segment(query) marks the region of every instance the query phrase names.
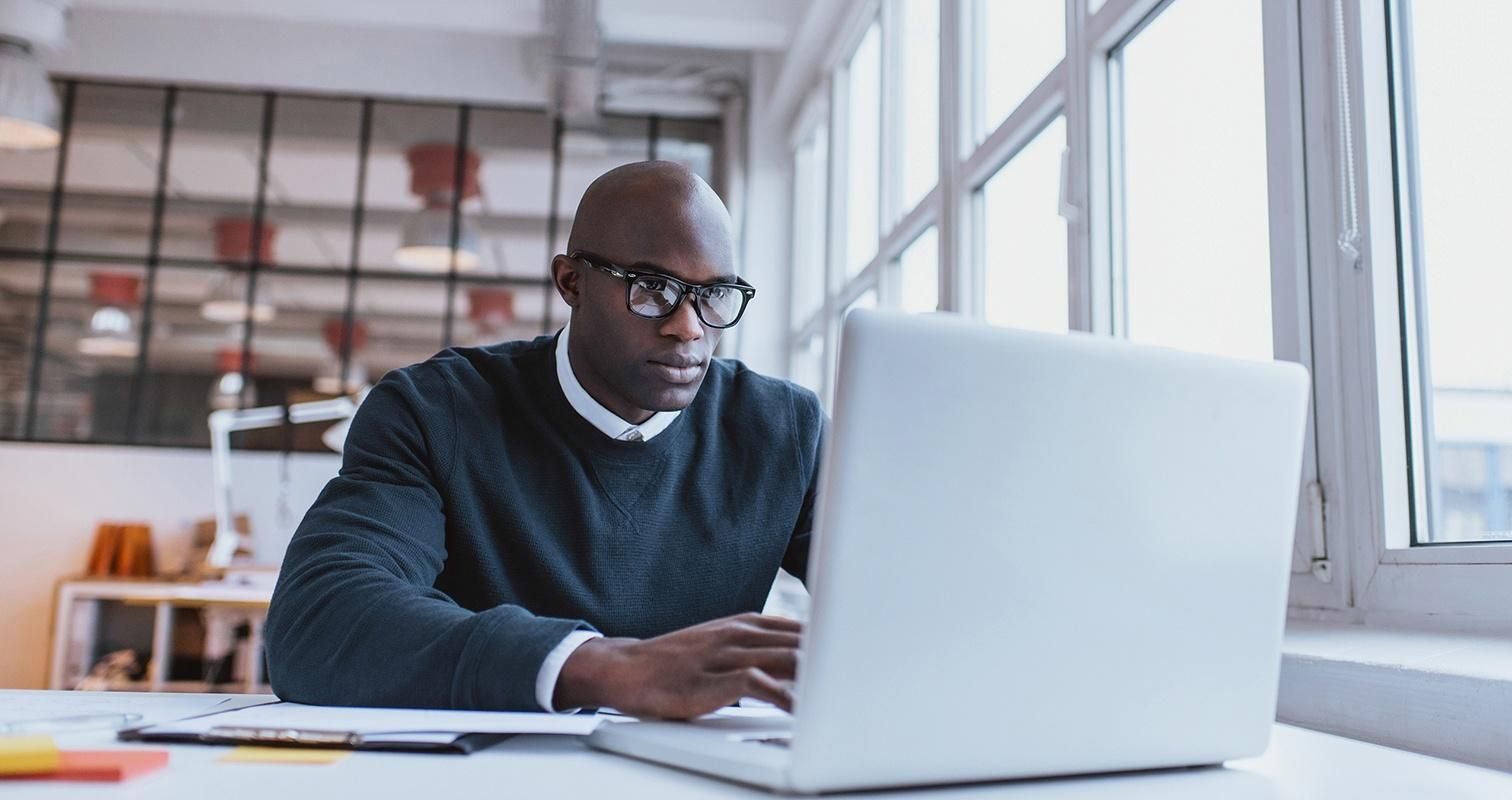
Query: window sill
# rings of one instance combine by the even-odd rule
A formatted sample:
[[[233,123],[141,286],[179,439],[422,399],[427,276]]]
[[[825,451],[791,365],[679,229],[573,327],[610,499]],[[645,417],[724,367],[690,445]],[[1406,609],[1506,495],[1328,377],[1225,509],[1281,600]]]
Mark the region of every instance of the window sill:
[[[1512,637],[1475,633],[1454,633],[1323,622],[1289,619],[1284,642],[1277,716],[1280,721],[1394,747],[1512,772],[1512,670]]]

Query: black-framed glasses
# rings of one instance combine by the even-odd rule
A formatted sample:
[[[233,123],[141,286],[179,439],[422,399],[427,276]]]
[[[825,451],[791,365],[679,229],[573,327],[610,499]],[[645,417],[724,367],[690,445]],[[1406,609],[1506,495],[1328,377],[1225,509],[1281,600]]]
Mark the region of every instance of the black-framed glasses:
[[[663,319],[673,314],[689,294],[693,294],[695,313],[702,322],[712,328],[730,328],[739,321],[756,289],[737,277],[736,283],[722,282],[707,284],[691,284],[666,274],[624,268],[591,253],[575,250],[567,256],[626,282],[626,301],[628,310],[636,316],[648,319]]]

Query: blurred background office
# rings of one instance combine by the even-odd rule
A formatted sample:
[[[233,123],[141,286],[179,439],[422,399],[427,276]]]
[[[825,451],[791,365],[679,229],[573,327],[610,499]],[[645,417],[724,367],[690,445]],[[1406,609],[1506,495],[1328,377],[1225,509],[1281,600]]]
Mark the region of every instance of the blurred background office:
[[[0,688],[262,689],[258,615],[293,527],[338,465],[344,421],[368,384],[444,348],[554,333],[567,316],[546,275],[587,182],[615,165],[654,157],[685,163],[716,188],[735,218],[743,273],[761,292],[720,352],[833,397],[839,319],[854,306],[961,313],[999,325],[1100,334],[1239,357],[1300,361],[1316,379],[1290,589],[1294,625],[1378,622],[1437,630],[1506,630],[1512,618],[1512,277],[1493,241],[1511,214],[1512,81],[1498,58],[1512,11],[1494,2],[1206,0],[398,0],[0,0],[0,643]],[[803,591],[781,580],[771,607],[802,615]]]

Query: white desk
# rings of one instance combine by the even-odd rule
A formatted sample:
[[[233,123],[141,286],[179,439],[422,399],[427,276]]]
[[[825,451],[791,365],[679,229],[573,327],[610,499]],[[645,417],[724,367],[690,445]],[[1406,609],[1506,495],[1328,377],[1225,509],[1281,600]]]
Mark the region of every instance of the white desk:
[[[172,755],[168,768],[121,784],[0,782],[0,797],[177,800],[297,800],[301,798],[340,798],[381,799],[589,797],[625,800],[676,798],[773,797],[759,791],[590,750],[573,737],[520,736],[470,756],[375,753],[354,753],[330,765],[218,764],[228,747],[169,745]],[[1030,781],[881,794],[886,798],[991,798],[1075,800],[1111,799],[1296,800],[1323,798],[1419,799],[1512,798],[1512,775],[1277,724],[1270,749],[1263,757],[1230,763],[1229,767],[1102,777]],[[60,745],[77,748],[131,747],[116,742],[110,731],[59,735]]]

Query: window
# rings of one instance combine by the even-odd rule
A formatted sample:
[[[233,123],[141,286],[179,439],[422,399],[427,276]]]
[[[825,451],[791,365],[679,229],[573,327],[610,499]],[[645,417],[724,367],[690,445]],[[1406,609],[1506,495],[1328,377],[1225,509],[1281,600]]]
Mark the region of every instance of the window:
[[[1512,24],[1512,8],[1486,3],[1471,9],[1450,4],[1396,2],[1391,26],[1396,37],[1394,95],[1399,228],[1403,242],[1401,268],[1403,328],[1408,334],[1403,371],[1408,383],[1414,545],[1512,539],[1512,351],[1511,274],[1497,250],[1495,235],[1512,217],[1512,197],[1497,188],[1512,176],[1512,156],[1504,144],[1512,138],[1512,80],[1498,57],[1505,27]]]
[[[792,213],[792,274],[793,278],[791,320],[794,326],[801,326],[817,311],[824,301],[827,230],[826,222],[828,177],[828,129],[821,124],[815,126],[799,145],[795,154]]]
[[[794,357],[794,365],[791,371],[792,380],[799,385],[814,391],[822,396],[824,391],[824,339],[820,336],[811,336],[797,348]]]
[[[882,0],[856,5],[826,63],[834,101],[820,118],[835,130],[835,229],[819,233],[834,264],[829,285],[813,287],[795,248],[791,373],[831,394],[837,334],[845,311],[861,305],[955,312],[1009,326],[1092,332],[1215,355],[1297,361],[1314,374],[1292,561],[1291,603],[1310,614],[1503,624],[1512,618],[1512,351],[1512,271],[1503,268],[1495,234],[1512,212],[1505,185],[1512,176],[1512,82],[1498,59],[1512,12],[1497,5],[1392,1],[1301,3],[1258,0],[959,0]],[[880,91],[882,167],[870,127]],[[795,170],[817,159],[796,135]],[[813,235],[796,217],[795,236]]]
[[[847,305],[841,316],[853,309],[875,309],[878,305],[878,291],[874,288],[868,288],[855,298],[851,303]]]
[[[847,277],[856,275],[868,264],[877,251],[880,207],[878,173],[880,165],[881,45],[880,25],[874,22],[867,28],[846,69],[845,96],[846,122],[845,179],[845,273]]]
[[[605,115],[592,129],[563,129],[544,109],[488,107],[62,79],[58,87],[66,121],[58,149],[0,154],[0,439],[202,447],[208,444],[207,414],[212,409],[288,403],[355,392],[388,370],[427,358],[445,346],[527,338],[559,327],[565,312],[549,283],[546,266],[562,245],[582,187],[607,168],[655,155],[684,163],[714,183],[721,121]],[[233,438],[235,446],[256,449],[325,449],[314,426],[286,443],[283,430],[251,431]]]
[[[988,321],[1009,326],[1046,330],[1067,330],[1069,298],[1066,227],[1058,207],[1065,128],[1063,118],[1057,117],[980,188],[977,201],[980,217],[977,228],[982,238],[981,255],[985,277],[985,314]]]
[[[936,227],[930,227],[904,250],[899,260],[900,305],[903,310],[916,313],[936,311],[939,304],[938,279],[938,235]]]
[[[1174,0],[1111,57],[1110,79],[1121,113],[1122,197],[1121,242],[1123,291],[1115,311],[1123,331],[1134,341],[1268,360],[1273,355],[1262,29],[1259,0],[1227,3]]]
[[[892,160],[898,185],[896,205],[891,216],[897,218],[908,212],[936,185],[938,176],[939,98],[939,35],[940,5],[938,0],[895,0],[896,20],[899,28],[897,42],[899,51],[890,79],[899,90],[886,92],[888,98],[898,98],[897,119],[887,129],[897,134],[892,140],[896,143]]]
[[[1062,58],[1065,52],[1065,29],[1066,3],[1061,0],[970,0],[975,17],[968,29],[974,38],[972,50],[977,54],[975,69],[970,72],[975,86],[975,137],[980,140],[997,127],[1031,92]]]

